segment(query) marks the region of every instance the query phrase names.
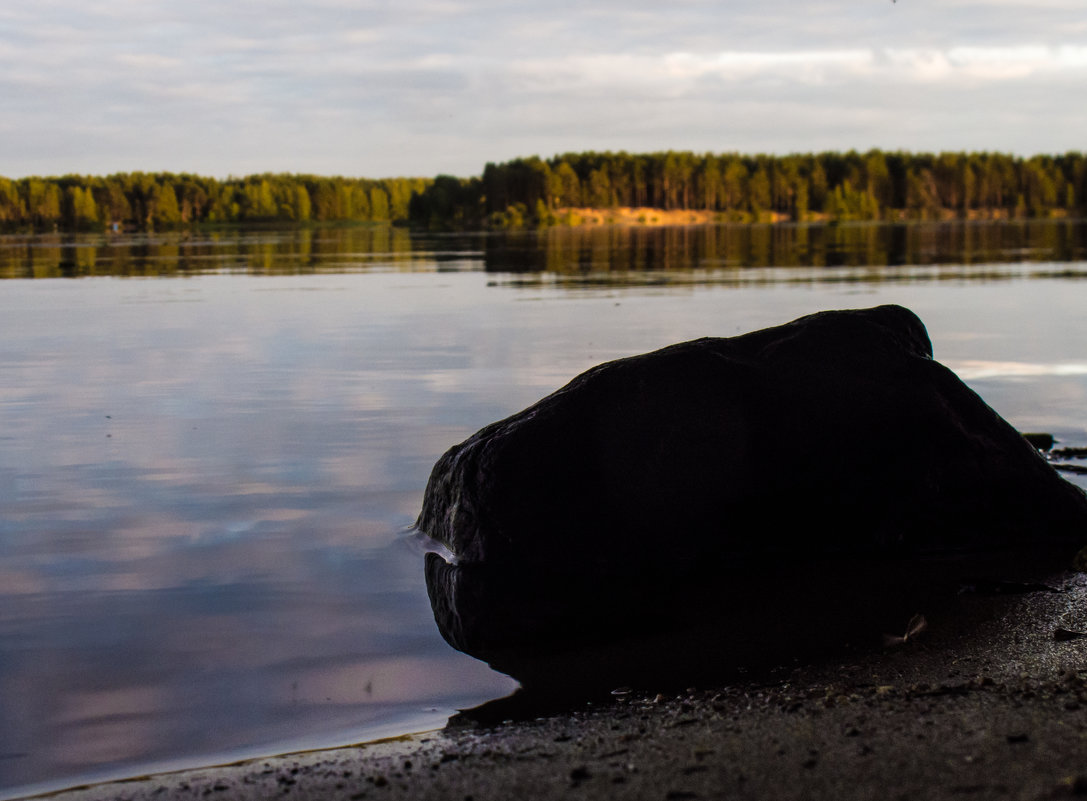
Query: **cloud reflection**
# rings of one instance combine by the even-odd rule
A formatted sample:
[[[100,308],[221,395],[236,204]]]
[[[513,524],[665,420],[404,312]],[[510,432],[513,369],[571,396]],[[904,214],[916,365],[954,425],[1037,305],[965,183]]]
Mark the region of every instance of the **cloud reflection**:
[[[449,708],[455,698],[470,704],[510,691],[512,682],[448,648],[434,629],[418,557],[401,538],[418,510],[426,475],[440,450],[486,420],[470,420],[423,376],[470,364],[459,345],[431,345],[431,330],[395,309],[406,279],[391,274],[344,289],[341,277],[331,277],[337,292],[305,293],[313,278],[235,281],[227,276],[185,283],[195,303],[125,302],[135,294],[149,302],[170,298],[175,282],[7,283],[0,359],[10,382],[0,400],[0,428],[7,438],[0,454],[0,718],[0,753],[26,754],[0,765],[0,787],[113,763],[133,764],[187,754],[212,754],[250,744],[286,743],[414,714],[419,704]],[[432,297],[455,311],[457,296],[444,276]],[[410,290],[424,314],[433,302]],[[294,292],[259,292],[275,283]]]
[[[705,335],[732,335],[826,308],[895,302],[914,307],[929,325],[941,359],[967,377],[1021,377],[986,385],[986,399],[1013,421],[1073,432],[1082,428],[1085,281],[1038,278],[1011,269],[998,280],[943,280],[933,271],[900,281],[763,281],[713,286],[705,271],[678,269],[681,286],[605,282],[582,286],[513,283],[512,264],[495,265],[500,290],[484,272],[438,273],[432,258],[423,272],[396,272],[385,257],[364,253],[389,268],[340,274],[6,281],[0,305],[0,608],[0,756],[0,788],[91,769],[300,743],[328,745],[332,736],[363,737],[371,724],[401,721],[419,709],[476,703],[506,693],[512,683],[444,645],[433,624],[418,554],[404,540],[432,465],[444,450],[489,422],[514,413],[597,362]],[[460,257],[480,268],[484,257],[475,241]],[[356,266],[363,258],[352,251],[339,259]],[[216,253],[233,259],[227,242]]]
[[[1087,363],[1038,363],[1005,361],[957,360],[944,363],[965,381],[1000,378],[1012,379],[1033,378],[1048,376],[1078,376],[1087,375]]]

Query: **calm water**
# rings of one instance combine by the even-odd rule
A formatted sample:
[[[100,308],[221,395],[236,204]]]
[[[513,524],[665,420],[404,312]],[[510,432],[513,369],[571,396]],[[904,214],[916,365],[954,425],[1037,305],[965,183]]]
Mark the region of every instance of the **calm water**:
[[[102,777],[306,747],[328,746],[441,725],[452,710],[509,693],[514,683],[444,645],[434,627],[425,593],[421,556],[408,535],[432,464],[443,451],[486,423],[518,410],[597,362],[704,335],[732,335],[822,309],[901,303],[916,310],[929,327],[937,354],[1020,429],[1054,432],[1066,445],[1087,445],[1087,229],[1081,222],[1037,224],[554,230],[537,234],[417,236],[393,228],[105,237],[0,237],[0,464],[0,797]]]

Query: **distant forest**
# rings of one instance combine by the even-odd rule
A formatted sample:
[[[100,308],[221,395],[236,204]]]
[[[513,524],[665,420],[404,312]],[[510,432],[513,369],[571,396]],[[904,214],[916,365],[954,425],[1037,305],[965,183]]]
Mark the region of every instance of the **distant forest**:
[[[16,180],[0,177],[0,226],[13,227],[88,229],[115,226],[143,229],[222,223],[390,222],[407,220],[412,197],[424,194],[434,182],[427,179],[395,179],[375,180],[283,174],[267,174],[221,180],[188,174],[158,173],[128,173],[99,177],[72,175],[53,178],[30,177]]]
[[[701,213],[700,219],[743,222],[883,220],[973,218],[996,219],[1084,215],[1087,211],[1087,157],[1078,152],[1028,158],[996,153],[914,153],[874,151],[786,155],[699,154],[676,151],[647,154],[600,152],[570,153],[547,159],[533,157],[486,165],[480,177],[366,179],[286,174],[266,174],[221,180],[188,174],[132,173],[95,177],[73,175],[51,178],[0,179],[0,225],[7,229],[96,229],[115,227],[146,229],[204,224],[370,222],[453,228],[577,224],[588,210],[615,210],[625,207]]]

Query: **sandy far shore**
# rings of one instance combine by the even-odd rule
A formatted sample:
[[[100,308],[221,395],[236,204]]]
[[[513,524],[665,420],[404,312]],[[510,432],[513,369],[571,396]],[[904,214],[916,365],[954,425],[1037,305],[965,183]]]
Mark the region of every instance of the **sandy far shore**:
[[[558,209],[554,212],[560,220],[576,220],[576,224],[587,225],[601,225],[605,224],[654,226],[661,225],[702,225],[717,222],[718,214],[705,210],[667,210],[644,207],[626,207],[604,208],[571,207]]]
[[[594,798],[677,800],[684,799],[1048,799],[1087,795],[1087,639],[1054,634],[1058,629],[1087,630],[1087,575],[1069,574],[1048,580],[1059,593],[1040,589],[1020,594],[964,593],[954,614],[930,620],[926,633],[894,649],[857,651],[823,664],[782,666],[763,677],[663,696],[652,691],[619,695],[610,700],[524,721],[457,727],[359,746],[258,759],[232,765],[144,777],[50,794],[55,801],[234,799],[521,799]]]
[[[583,207],[562,207],[552,211],[556,218],[565,224],[580,225],[669,226],[702,225],[722,223],[729,217],[726,213],[701,209],[678,209],[668,210],[650,207],[619,207],[605,208]],[[760,217],[759,222],[778,223],[788,221],[789,216],[775,212],[764,212]]]

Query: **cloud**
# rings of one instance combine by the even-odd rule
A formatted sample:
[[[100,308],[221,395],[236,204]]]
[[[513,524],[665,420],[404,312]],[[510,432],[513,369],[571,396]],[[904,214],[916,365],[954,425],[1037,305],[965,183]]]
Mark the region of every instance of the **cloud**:
[[[799,86],[866,82],[942,84],[946,89],[979,81],[1000,82],[1043,74],[1047,77],[1074,79],[1087,77],[1087,47],[1071,46],[1052,47],[1027,46],[1010,48],[956,47],[945,50],[933,49],[840,50],[683,52],[654,55],[602,54],[551,59],[514,60],[506,70],[511,90],[548,90],[561,88],[573,94],[585,89],[627,90],[665,88],[670,94],[702,90],[707,79],[734,85],[764,80]]]
[[[173,70],[183,66],[183,61],[179,58],[165,56],[153,53],[120,53],[113,58],[116,62],[126,68],[133,68],[145,70]]]
[[[765,52],[731,51],[709,54],[676,53],[665,56],[664,61],[669,73],[676,77],[697,76],[711,74],[730,79],[741,79],[762,73],[802,75],[814,70],[837,70],[851,73],[864,72],[870,68],[874,57],[872,51],[867,49],[852,50],[812,50]]]
[[[375,175],[477,174],[487,160],[570,149],[738,148],[777,151],[878,146],[932,149],[973,147],[1031,152],[1068,149],[1085,122],[1076,91],[1087,71],[1087,25],[1077,1],[1053,0],[1041,3],[948,0],[936,7],[925,0],[862,4],[831,0],[802,5],[782,0],[670,3],[559,0],[545,9],[490,0],[408,0],[395,4],[338,0],[219,4],[204,0],[170,6],[123,0],[80,5],[67,0],[0,9],[0,89],[6,105],[0,140],[7,175],[165,168],[219,174],[279,170]]]
[[[1029,78],[1038,75],[1050,78],[1075,78],[1087,75],[1087,46],[1067,45],[1052,47],[1036,45],[1023,45],[1012,47],[993,47],[959,46],[943,50],[894,49],[886,51],[886,59],[894,71],[907,79],[927,82],[946,81],[1005,81]]]

